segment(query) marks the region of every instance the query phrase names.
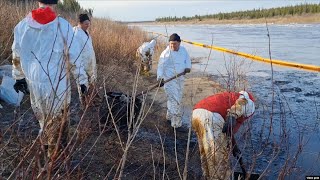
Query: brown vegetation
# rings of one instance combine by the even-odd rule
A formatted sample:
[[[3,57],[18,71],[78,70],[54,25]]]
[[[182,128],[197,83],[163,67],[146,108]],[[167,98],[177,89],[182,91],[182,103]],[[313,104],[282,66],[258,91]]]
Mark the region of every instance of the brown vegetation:
[[[11,52],[11,47],[13,40],[13,34],[12,34],[14,26],[24,17],[26,16],[27,10],[24,6],[20,6],[16,7],[7,1],[0,1],[0,20],[1,24],[0,43],[0,64],[4,64],[3,60],[8,58],[10,56]],[[5,61],[8,62],[8,61],[9,60]]]

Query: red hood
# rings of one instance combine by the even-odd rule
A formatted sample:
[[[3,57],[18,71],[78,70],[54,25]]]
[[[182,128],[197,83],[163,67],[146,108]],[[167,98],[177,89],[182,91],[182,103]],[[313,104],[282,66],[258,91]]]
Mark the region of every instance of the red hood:
[[[53,21],[56,17],[57,17],[55,12],[49,7],[45,7],[47,8],[40,8],[33,10],[32,11],[32,18],[36,21],[41,24],[46,24]]]

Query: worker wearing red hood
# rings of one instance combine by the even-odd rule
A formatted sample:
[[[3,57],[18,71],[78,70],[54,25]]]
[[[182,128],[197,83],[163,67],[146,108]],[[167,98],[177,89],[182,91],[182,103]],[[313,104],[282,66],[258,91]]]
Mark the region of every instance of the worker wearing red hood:
[[[47,153],[49,158],[55,155],[62,151],[62,147],[66,146],[67,140],[69,117],[68,119],[69,106],[71,97],[70,80],[70,73],[73,73],[79,83],[88,86],[88,78],[78,59],[81,49],[79,46],[78,39],[74,37],[73,29],[70,23],[63,18],[56,15],[55,6],[58,0],[38,0],[39,8],[32,11],[22,20],[18,23],[14,29],[14,41],[12,46],[13,56],[13,76],[16,81],[14,88],[17,92],[20,91],[26,93],[30,92],[31,105],[35,115],[39,122],[40,126],[40,136],[41,141],[48,149]],[[62,137],[58,137],[62,131]]]
[[[231,138],[233,147],[232,151],[235,157],[236,153],[242,153],[236,147],[236,143],[233,135],[239,130],[244,121],[251,117],[255,111],[254,97],[246,91],[240,91],[239,93],[235,92],[222,92],[205,98],[196,104],[192,113],[192,127],[197,135],[203,173],[206,179],[229,179],[232,173],[229,161],[229,143]]]

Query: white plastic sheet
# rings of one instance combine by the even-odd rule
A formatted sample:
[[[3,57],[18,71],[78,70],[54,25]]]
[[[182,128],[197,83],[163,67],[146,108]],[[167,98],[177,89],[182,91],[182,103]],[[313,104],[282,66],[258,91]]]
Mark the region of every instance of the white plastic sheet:
[[[0,87],[0,99],[7,103],[12,105],[19,106],[23,98],[24,94],[21,92],[18,93],[14,90],[13,85],[15,84],[15,80],[11,77],[11,70],[12,70],[10,65],[6,65],[4,66],[0,66],[0,79],[2,79],[2,81]]]

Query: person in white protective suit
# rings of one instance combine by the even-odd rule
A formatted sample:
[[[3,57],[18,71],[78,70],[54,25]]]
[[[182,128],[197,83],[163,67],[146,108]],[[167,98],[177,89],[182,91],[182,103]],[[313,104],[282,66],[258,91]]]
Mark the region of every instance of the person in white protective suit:
[[[141,64],[140,69],[140,74],[148,76],[150,76],[150,72],[149,72],[152,68],[152,58],[154,53],[154,49],[156,44],[156,40],[154,39],[149,42],[145,42],[137,49],[137,53],[136,55],[138,59],[140,64]]]
[[[89,92],[94,92],[92,91],[95,87],[95,83],[97,78],[96,59],[91,37],[88,31],[88,29],[90,26],[91,22],[89,16],[86,14],[80,14],[78,20],[78,26],[73,27],[75,38],[76,36],[78,40],[79,38],[80,48],[82,49],[81,54],[79,58],[81,65],[84,69],[89,80],[89,87],[88,87],[83,84],[77,84],[81,103],[84,104],[85,95]]]
[[[188,74],[191,70],[191,61],[188,53],[184,47],[180,46],[181,40],[178,34],[175,33],[170,36],[169,41],[169,45],[162,53],[159,60],[157,72],[157,79],[161,87],[164,85],[164,89],[167,96],[167,112],[166,119],[170,122],[172,127],[177,128],[182,126],[182,120],[181,103],[183,94],[184,84],[185,79],[183,75],[175,79],[164,84],[162,83],[166,80],[177,75],[178,74],[183,72]]]
[[[67,143],[69,117],[68,115],[71,96],[70,81],[70,71],[77,79],[78,83],[88,86],[88,79],[84,70],[81,66],[81,62],[77,59],[81,51],[79,44],[78,39],[74,37],[72,25],[61,17],[57,16],[54,10],[58,0],[38,0],[39,8],[34,10],[27,15],[23,20],[18,23],[14,29],[14,41],[12,46],[13,56],[13,76],[16,80],[14,87],[15,91],[20,91],[26,93],[29,88],[30,93],[31,105],[35,115],[39,122],[40,126],[40,141],[47,149],[47,155],[50,159],[56,157],[63,149]]]

